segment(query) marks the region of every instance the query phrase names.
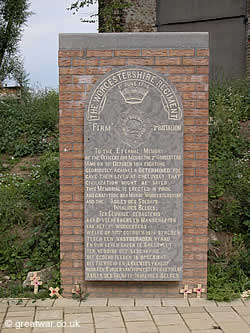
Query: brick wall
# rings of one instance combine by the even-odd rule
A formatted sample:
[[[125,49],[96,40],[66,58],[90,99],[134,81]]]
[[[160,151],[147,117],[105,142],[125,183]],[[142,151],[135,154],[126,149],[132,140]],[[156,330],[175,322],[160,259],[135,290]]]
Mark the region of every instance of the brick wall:
[[[207,257],[208,185],[208,49],[195,47],[183,48],[176,48],[106,49],[65,49],[62,44],[59,55],[60,91],[60,210],[61,232],[61,269],[62,285],[65,297],[70,297],[72,288],[76,283],[81,282],[85,285],[92,296],[143,296],[147,297],[162,296],[177,296],[179,289],[184,284],[194,287],[199,283],[206,286],[207,276]],[[92,282],[84,281],[84,226],[83,195],[84,191],[83,178],[83,161],[84,157],[83,134],[83,116],[86,106],[88,95],[93,86],[103,75],[118,66],[122,68],[129,65],[148,66],[165,75],[177,89],[182,98],[184,112],[184,255],[183,281],[179,282]]]

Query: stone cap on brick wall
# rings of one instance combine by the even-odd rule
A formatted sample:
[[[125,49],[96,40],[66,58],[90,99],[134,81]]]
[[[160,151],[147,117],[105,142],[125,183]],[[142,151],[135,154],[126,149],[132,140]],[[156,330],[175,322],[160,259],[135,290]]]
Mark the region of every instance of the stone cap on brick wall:
[[[59,50],[80,49],[82,50],[87,49],[126,49],[147,48],[181,48],[208,48],[209,36],[209,32],[150,32],[148,33],[90,33],[86,34],[78,33],[70,34],[72,33],[65,33],[59,34]]]

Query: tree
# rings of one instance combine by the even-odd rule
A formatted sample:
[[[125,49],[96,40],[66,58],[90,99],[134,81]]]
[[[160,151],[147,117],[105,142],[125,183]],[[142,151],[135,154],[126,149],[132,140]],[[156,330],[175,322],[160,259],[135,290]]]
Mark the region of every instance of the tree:
[[[0,85],[7,77],[12,78],[21,78],[25,76],[22,61],[18,55],[18,43],[22,37],[23,27],[27,21],[28,18],[32,13],[28,10],[30,5],[27,0],[0,0]],[[20,70],[20,75],[16,74]]]
[[[98,17],[99,25],[99,32],[119,32],[123,31],[124,21],[124,10],[132,5],[131,0],[77,0],[71,4],[71,5],[68,9],[74,11],[73,15],[81,9],[81,8],[88,7],[92,6],[98,3],[98,12],[91,15],[86,19],[81,19],[82,22],[92,23],[96,22]]]

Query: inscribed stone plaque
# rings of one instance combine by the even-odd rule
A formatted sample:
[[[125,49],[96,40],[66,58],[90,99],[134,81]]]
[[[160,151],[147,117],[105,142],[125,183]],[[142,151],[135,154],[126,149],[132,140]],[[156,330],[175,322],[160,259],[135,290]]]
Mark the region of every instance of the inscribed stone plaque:
[[[152,69],[137,67],[126,67],[109,73],[101,79],[90,94],[89,102],[85,113],[84,130],[84,145],[85,157],[84,170],[85,184],[85,280],[162,281],[177,281],[182,279],[182,262],[183,242],[182,238],[183,212],[183,118],[181,101],[174,88],[166,79]]]

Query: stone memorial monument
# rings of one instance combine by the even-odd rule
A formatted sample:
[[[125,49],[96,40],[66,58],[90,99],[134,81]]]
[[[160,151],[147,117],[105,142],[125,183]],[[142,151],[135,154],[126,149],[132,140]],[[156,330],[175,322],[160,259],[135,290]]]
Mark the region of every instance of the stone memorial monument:
[[[208,142],[208,33],[123,33],[119,34],[61,34],[59,43],[60,97],[60,192],[62,280],[65,296],[70,296],[72,288],[77,284],[82,284],[93,296],[177,296],[185,284],[194,287],[198,284],[206,287],[207,235],[207,200],[208,178],[207,160]]]

